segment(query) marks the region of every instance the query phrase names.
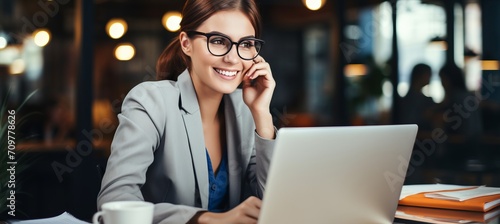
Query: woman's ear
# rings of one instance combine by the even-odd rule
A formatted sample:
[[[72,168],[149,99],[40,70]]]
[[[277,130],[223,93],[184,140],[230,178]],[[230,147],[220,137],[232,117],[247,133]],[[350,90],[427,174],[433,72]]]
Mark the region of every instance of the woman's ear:
[[[191,40],[184,31],[179,34],[179,39],[182,51],[186,54],[186,55],[191,56],[192,51],[192,47]]]

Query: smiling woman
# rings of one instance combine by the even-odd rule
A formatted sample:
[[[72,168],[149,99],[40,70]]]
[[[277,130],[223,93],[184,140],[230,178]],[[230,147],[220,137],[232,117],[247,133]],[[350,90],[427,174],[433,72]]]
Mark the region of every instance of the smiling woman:
[[[157,63],[157,81],[141,83],[132,89],[124,100],[121,112],[118,116],[120,123],[115,135],[98,199],[98,207],[109,201],[143,200],[155,203],[154,223],[255,223],[258,217],[268,169],[274,144],[275,131],[270,110],[271,98],[276,85],[269,65],[259,54],[264,42],[259,39],[261,31],[260,19],[255,2],[251,0],[225,0],[219,1],[189,0],[185,3],[179,34],[164,51]]]

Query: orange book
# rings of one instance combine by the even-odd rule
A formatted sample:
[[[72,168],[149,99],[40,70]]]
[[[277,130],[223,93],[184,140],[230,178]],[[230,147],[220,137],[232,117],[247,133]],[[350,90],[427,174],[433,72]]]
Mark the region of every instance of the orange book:
[[[422,207],[436,208],[449,209],[459,210],[474,211],[485,212],[490,210],[500,205],[500,194],[479,197],[470,199],[463,201],[458,201],[438,199],[425,197],[425,193],[418,193],[420,194],[411,195],[399,200],[399,205],[415,206]]]
[[[396,216],[397,218],[413,220],[442,221],[446,220],[455,223],[465,223],[468,221],[481,222],[481,223],[489,221],[496,218],[500,215],[500,208],[492,210],[488,212],[468,211],[464,211],[447,209],[443,209],[429,208],[410,206],[398,206]]]

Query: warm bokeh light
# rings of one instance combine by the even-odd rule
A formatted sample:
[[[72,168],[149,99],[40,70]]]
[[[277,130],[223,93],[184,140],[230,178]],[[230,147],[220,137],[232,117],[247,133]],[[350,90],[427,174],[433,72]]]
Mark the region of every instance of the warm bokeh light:
[[[25,70],[25,63],[23,59],[17,59],[12,62],[12,63],[9,67],[9,73],[12,75],[17,75],[23,73]]]
[[[21,57],[21,52],[22,54],[21,47],[22,46],[16,45],[9,45],[0,51],[0,65],[7,65],[5,66],[11,65],[14,60]]]
[[[114,39],[118,39],[122,37],[126,32],[128,27],[126,21],[122,19],[116,18],[109,20],[106,26],[106,31],[109,36]]]
[[[312,11],[318,10],[324,5],[326,0],[303,0],[304,5],[310,10],[314,10]]]
[[[0,49],[4,49],[7,45],[7,39],[5,37],[1,36],[0,37]]]
[[[180,29],[180,23],[182,19],[182,16],[180,12],[174,11],[170,11],[166,13],[165,13],[163,17],[162,18],[162,23],[165,28],[169,31],[174,32]]]
[[[499,61],[495,60],[481,60],[481,64],[482,70],[489,70],[487,71],[495,70],[500,70]]]
[[[133,45],[129,43],[119,44],[115,49],[115,56],[118,60],[123,61],[127,61],[133,58],[135,54],[135,49]]]
[[[362,76],[367,74],[367,69],[366,65],[362,64],[349,64],[344,67],[344,73],[346,77],[349,77]]]
[[[443,51],[447,50],[447,42],[444,40],[432,40],[431,42],[430,40],[429,46],[434,47],[435,47],[435,49],[443,50]]]
[[[33,34],[33,40],[36,45],[40,47],[44,47],[45,46],[50,42],[51,36],[49,31],[45,29],[38,29],[40,30],[36,30]]]

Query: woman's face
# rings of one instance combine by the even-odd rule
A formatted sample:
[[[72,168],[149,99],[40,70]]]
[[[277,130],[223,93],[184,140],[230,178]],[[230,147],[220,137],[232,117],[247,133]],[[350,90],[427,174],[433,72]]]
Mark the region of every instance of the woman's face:
[[[205,94],[221,93],[225,94],[233,92],[242,81],[245,73],[253,64],[253,60],[244,60],[239,57],[237,53],[237,46],[233,45],[229,53],[223,56],[213,56],[209,51],[207,47],[207,38],[202,35],[196,35],[189,38],[185,35],[181,37],[181,43],[184,51],[191,59],[191,63],[190,73],[196,90],[198,95]],[[237,42],[244,37],[254,37],[255,31],[250,21],[246,15],[240,11],[235,10],[229,11],[221,11],[214,14],[200,26],[195,31],[206,33],[217,32],[228,36],[233,42]]]

